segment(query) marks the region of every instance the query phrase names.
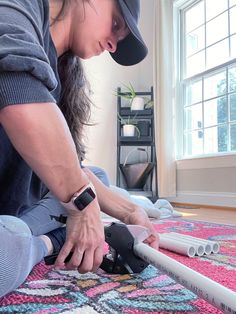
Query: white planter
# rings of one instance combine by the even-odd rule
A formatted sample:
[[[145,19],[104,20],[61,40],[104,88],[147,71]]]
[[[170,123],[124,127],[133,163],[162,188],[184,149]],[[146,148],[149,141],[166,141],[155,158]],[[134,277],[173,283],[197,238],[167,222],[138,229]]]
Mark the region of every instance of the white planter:
[[[144,108],[145,102],[143,97],[141,97],[137,96],[133,98],[131,105],[131,110],[144,110]]]
[[[131,124],[125,124],[127,125],[123,125],[123,136],[135,136],[135,126]]]

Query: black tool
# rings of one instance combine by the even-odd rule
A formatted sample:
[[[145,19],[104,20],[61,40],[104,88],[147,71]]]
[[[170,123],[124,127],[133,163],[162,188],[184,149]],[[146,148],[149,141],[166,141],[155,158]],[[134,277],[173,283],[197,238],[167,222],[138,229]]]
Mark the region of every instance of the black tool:
[[[109,252],[103,257],[103,261],[100,268],[109,273],[118,274],[139,273],[147,267],[148,263],[144,261],[139,257],[134,254],[133,250],[134,242],[134,238],[130,232],[125,224],[117,223],[112,223],[112,224],[104,228],[105,236],[105,240],[109,246]],[[48,256],[44,258],[46,265],[50,265],[54,264],[59,252]],[[65,262],[69,261],[73,253],[72,251],[66,259]]]

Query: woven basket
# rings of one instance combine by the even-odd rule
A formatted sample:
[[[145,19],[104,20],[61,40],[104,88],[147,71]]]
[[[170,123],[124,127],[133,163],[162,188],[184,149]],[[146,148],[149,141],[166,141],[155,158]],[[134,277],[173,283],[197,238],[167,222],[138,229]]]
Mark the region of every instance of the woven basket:
[[[128,153],[126,157],[123,165],[120,165],[120,169],[123,175],[128,189],[143,189],[143,188],[147,181],[147,179],[149,175],[153,169],[154,165],[152,162],[149,162],[148,153],[146,149],[140,148],[135,148]],[[128,160],[128,159],[132,153],[137,150],[142,151],[146,153],[147,158],[147,162],[141,162],[129,164],[127,164]]]

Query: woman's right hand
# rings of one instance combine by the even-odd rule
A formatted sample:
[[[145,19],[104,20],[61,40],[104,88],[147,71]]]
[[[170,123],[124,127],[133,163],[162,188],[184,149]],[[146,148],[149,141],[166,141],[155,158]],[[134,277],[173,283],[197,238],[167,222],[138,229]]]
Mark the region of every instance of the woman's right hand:
[[[61,268],[64,267],[67,269],[77,269],[81,273],[92,271],[96,271],[102,262],[103,257],[104,239],[104,227],[100,217],[100,208],[96,197],[84,210],[76,212],[70,212],[67,218],[66,226],[67,230],[66,241],[61,250],[59,254],[55,263],[55,267]],[[65,264],[65,260],[71,251],[73,254],[69,262]]]

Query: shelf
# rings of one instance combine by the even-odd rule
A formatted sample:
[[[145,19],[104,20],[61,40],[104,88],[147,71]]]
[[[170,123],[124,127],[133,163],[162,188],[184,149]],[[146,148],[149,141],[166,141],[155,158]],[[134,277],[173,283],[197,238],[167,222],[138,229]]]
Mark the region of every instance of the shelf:
[[[143,144],[147,143],[145,144],[151,145],[153,141],[153,140],[152,136],[144,136],[140,137],[134,136],[131,137],[127,136],[120,136],[118,140],[120,144],[134,144],[139,145],[143,143]]]
[[[117,186],[124,188],[134,195],[139,195],[148,197],[152,201],[157,198],[157,181],[156,170],[157,166],[156,161],[155,140],[154,125],[154,111],[152,107],[142,110],[131,110],[131,107],[121,100],[124,98],[117,96],[117,112],[119,117],[117,125],[117,176],[116,180]],[[148,158],[149,162],[153,163],[154,167],[147,177],[146,182],[143,189],[127,189],[127,179],[121,169],[121,160],[125,160],[125,155],[127,158],[127,152],[132,151],[134,147],[144,147],[148,153]],[[135,126],[140,130],[135,132],[135,136],[124,136],[123,129],[126,120],[130,119]],[[151,87],[149,91],[143,92],[136,92],[136,95],[143,96],[153,102],[153,88]],[[140,155],[136,153],[133,159],[136,163],[141,159]],[[118,86],[117,94],[128,95],[122,91]],[[123,149],[125,147],[128,149]]]
[[[137,110],[131,110],[130,107],[121,107],[120,110],[120,115],[123,116],[132,116],[130,117],[137,116],[139,119],[141,116],[144,117],[149,116],[153,114],[153,109],[149,108],[151,109]]]

